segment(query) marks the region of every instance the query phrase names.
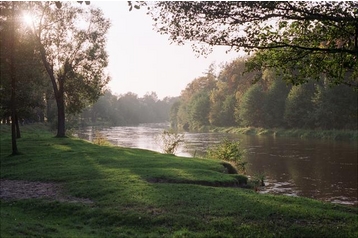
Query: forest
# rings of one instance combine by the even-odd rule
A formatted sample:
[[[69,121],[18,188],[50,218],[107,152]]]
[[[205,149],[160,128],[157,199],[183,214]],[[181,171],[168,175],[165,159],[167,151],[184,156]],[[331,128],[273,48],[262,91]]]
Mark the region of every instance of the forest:
[[[323,129],[357,130],[357,93],[353,88],[343,84],[335,86],[329,85],[328,80],[324,80],[298,85],[287,84],[274,70],[267,69],[259,73],[263,76],[257,81],[255,76],[258,72],[245,73],[245,65],[248,58],[238,58],[238,59],[221,67],[221,71],[215,76],[213,64],[210,66],[206,74],[193,80],[181,93],[180,100],[174,103],[170,113],[170,121],[172,126],[183,130],[202,130],[209,127],[227,127],[231,126],[244,127],[283,128]]]
[[[100,97],[96,103],[84,109],[80,115],[81,125],[94,125],[99,124],[113,126],[134,126],[143,123],[156,123],[169,121],[169,114],[172,106],[179,99],[176,97],[165,97],[164,99],[160,100],[155,92],[148,93],[141,97],[134,93],[130,92],[123,95],[113,95],[110,90],[108,90]]]

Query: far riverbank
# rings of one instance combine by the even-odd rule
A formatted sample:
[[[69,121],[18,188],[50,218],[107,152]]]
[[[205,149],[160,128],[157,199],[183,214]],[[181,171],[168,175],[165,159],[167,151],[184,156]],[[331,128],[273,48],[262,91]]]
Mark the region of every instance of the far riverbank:
[[[268,135],[276,137],[290,137],[310,139],[338,140],[351,141],[358,141],[358,130],[323,130],[293,129],[275,128],[271,129],[248,127],[241,128],[237,127],[216,127],[214,128],[209,128],[202,129],[212,132],[218,132],[238,134],[253,135]]]

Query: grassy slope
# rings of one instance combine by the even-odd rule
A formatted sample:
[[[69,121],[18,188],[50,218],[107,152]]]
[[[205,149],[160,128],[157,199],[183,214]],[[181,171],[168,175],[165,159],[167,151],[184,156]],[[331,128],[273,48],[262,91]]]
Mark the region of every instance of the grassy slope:
[[[1,237],[35,236],[50,237],[196,237],[204,236],[215,237],[358,237],[357,208],[348,207],[324,203],[310,199],[258,194],[251,190],[217,186],[230,184],[235,181],[235,176],[222,173],[224,167],[217,161],[182,158],[143,150],[113,147],[99,146],[74,138],[61,139],[34,127],[26,128],[22,139],[18,140],[19,149],[25,154],[9,157],[11,145],[7,127],[1,129],[1,178],[37,181],[50,181],[62,183],[69,195],[92,199],[94,204],[67,203],[38,199],[11,201],[1,200]],[[164,183],[154,183],[149,181],[161,181]],[[204,186],[199,183],[214,186]]]

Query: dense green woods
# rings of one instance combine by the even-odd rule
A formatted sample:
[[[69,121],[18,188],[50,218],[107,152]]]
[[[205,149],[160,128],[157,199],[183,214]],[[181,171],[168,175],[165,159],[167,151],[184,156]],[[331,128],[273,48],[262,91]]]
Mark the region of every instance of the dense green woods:
[[[171,110],[170,120],[173,127],[186,130],[199,130],[211,126],[225,127],[229,126],[275,128],[279,127],[288,128],[317,129],[324,129],[357,130],[357,92],[352,88],[345,85],[330,86],[327,80],[294,86],[286,84],[281,78],[272,71],[268,70],[261,72],[263,78],[255,83],[255,72],[249,73],[244,73],[246,59],[240,58],[222,67],[217,76],[213,73],[212,65],[205,76],[196,78],[183,90],[179,101],[174,104]]]
[[[210,73],[193,81],[182,93],[181,100],[173,108],[171,116],[172,125],[187,130],[196,130],[208,126],[247,126],[271,128],[275,127],[319,129],[357,129],[357,91],[358,66],[357,62],[358,44],[357,3],[353,1],[323,2],[234,2],[157,2],[153,4],[141,4],[146,6],[155,23],[155,30],[161,34],[168,35],[171,42],[182,44],[192,43],[195,52],[202,54],[209,54],[215,46],[227,46],[236,51],[244,51],[252,56],[244,60],[238,60],[224,67],[217,77]],[[243,76],[243,71],[251,71]],[[291,86],[285,86],[284,82]]]

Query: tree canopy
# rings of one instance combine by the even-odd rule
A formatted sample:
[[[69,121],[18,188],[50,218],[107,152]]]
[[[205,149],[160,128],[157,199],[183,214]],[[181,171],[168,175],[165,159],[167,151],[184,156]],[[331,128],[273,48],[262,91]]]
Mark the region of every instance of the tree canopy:
[[[50,2],[37,2],[28,4],[28,8],[34,16],[31,29],[33,35],[36,40],[38,49],[44,66],[53,86],[56,101],[58,110],[58,129],[57,136],[65,136],[65,105],[68,112],[73,113],[80,112],[87,104],[95,102],[102,93],[104,87],[110,79],[103,70],[108,64],[108,56],[105,50],[106,40],[106,34],[110,26],[109,20],[104,17],[102,10],[92,7],[83,8],[69,3],[62,3],[60,7],[56,6]]]
[[[11,116],[12,124],[19,122],[44,121],[46,116],[48,122],[57,123],[57,136],[61,137],[65,136],[65,113],[71,114],[78,113],[87,106],[94,103],[104,91],[104,87],[110,80],[105,70],[108,64],[108,56],[105,50],[106,42],[106,35],[110,26],[109,20],[105,18],[101,10],[92,6],[82,6],[78,3],[58,2],[0,2],[0,19],[1,23],[0,32],[1,50],[0,54],[1,64],[0,84],[1,96],[0,109],[1,119],[8,124]],[[52,109],[57,107],[57,122],[55,118],[56,112]]]
[[[273,71],[268,69],[262,72],[263,79],[253,84],[254,74],[241,75],[244,71],[243,63],[247,58],[239,58],[229,64],[223,65],[221,70],[217,75],[209,73],[193,80],[182,92],[179,101],[173,104],[170,114],[171,125],[179,129],[191,131],[205,131],[212,127],[248,127],[300,129],[345,130],[357,130],[357,117],[358,93],[346,85],[338,85],[334,87],[330,87],[327,81],[313,82],[295,86],[286,83]]]
[[[192,42],[195,51],[205,54],[210,52],[213,46],[223,45],[228,46],[237,51],[242,50],[255,55],[247,64],[249,70],[259,70],[267,68],[273,68],[282,75],[285,80],[295,84],[299,84],[314,80],[328,79],[331,84],[343,84],[358,89],[358,2],[353,1],[317,2],[296,1],[292,2],[278,2],[274,1],[262,2],[243,1],[239,2],[206,1],[174,2],[164,2],[146,3],[154,21],[156,30],[162,34],[169,34],[171,41],[181,44]]]

